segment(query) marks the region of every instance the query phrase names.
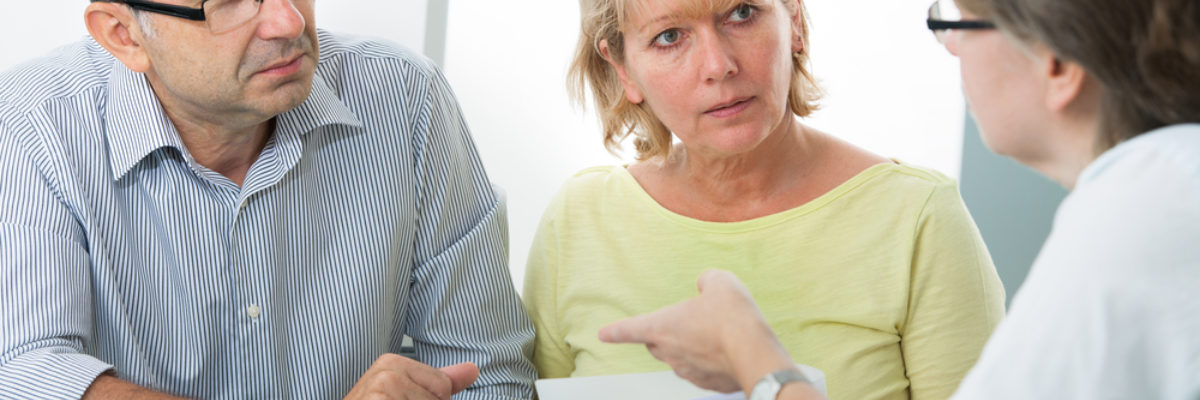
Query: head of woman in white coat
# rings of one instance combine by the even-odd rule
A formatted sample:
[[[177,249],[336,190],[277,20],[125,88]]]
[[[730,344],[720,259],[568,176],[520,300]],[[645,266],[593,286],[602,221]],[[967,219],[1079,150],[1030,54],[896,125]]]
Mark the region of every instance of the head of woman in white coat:
[[[930,12],[960,13],[945,19],[984,23],[937,32],[939,38],[961,61],[963,84],[970,108],[981,129],[984,142],[992,151],[1012,158],[1035,169],[1068,188],[1073,188],[1081,171],[1100,154],[1129,139],[1161,127],[1200,121],[1200,4],[1192,0],[959,0],[955,2],[943,0]]]

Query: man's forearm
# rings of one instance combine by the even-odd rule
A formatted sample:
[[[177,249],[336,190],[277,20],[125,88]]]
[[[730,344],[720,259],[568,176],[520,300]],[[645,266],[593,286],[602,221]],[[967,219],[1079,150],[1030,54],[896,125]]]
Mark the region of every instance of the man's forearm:
[[[105,374],[97,378],[83,395],[84,400],[130,399],[135,400],[149,399],[158,400],[172,400],[181,398],[148,389],[122,380],[111,375]]]

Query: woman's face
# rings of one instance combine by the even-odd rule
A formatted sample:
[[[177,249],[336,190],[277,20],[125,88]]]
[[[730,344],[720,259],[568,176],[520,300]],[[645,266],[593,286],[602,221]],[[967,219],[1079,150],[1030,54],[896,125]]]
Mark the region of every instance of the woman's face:
[[[948,32],[946,40],[947,49],[960,59],[963,88],[970,110],[980,129],[983,141],[993,152],[1011,157],[1027,165],[1044,160],[1049,154],[1045,125],[1050,119],[1045,103],[1045,81],[1040,78],[1039,69],[1042,65],[1033,54],[1010,37],[997,30],[958,30]],[[976,20],[980,18],[963,9],[963,19]]]
[[[644,11],[632,16],[624,31],[624,60],[614,64],[618,71],[628,99],[635,103],[643,102],[688,148],[714,154],[734,155],[752,150],[773,133],[791,125],[790,113],[787,104],[793,70],[791,53],[801,50],[799,4],[793,10],[776,0],[735,2],[716,10],[710,9],[706,0],[655,0],[642,2]]]

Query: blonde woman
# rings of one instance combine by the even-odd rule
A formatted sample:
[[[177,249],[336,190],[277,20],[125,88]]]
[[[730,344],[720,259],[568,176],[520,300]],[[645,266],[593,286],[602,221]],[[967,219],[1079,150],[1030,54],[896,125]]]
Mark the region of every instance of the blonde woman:
[[[1043,173],[1071,191],[1058,210],[1051,233],[1012,305],[1012,309],[953,398],[958,399],[1200,399],[1200,255],[1195,246],[1200,233],[1200,48],[1200,2],[1184,0],[938,0],[930,10],[928,25],[950,52],[960,58],[965,93],[988,147]],[[823,399],[802,379],[783,383],[773,377],[796,374],[786,351],[781,349],[747,292],[730,273],[710,270],[699,279],[702,294],[648,315],[622,320],[604,328],[600,334],[605,341],[643,343],[684,377],[702,387],[746,389],[753,399]],[[698,315],[711,316],[704,324],[693,323]]]
[[[860,399],[943,398],[951,394],[1004,314],[1003,291],[986,249],[959,196],[955,182],[936,172],[881,157],[802,124],[799,119],[812,113],[818,93],[807,71],[807,26],[803,6],[796,0],[734,1],[686,0],[582,0],[582,32],[572,74],[580,99],[588,86],[603,121],[606,143],[611,146],[632,135],[641,161],[626,167],[601,167],[584,170],[567,182],[544,216],[528,262],[525,299],[538,332],[535,362],[542,378],[642,372],[669,369],[641,346],[602,344],[596,331],[611,321],[654,310],[695,295],[694,279],[704,268],[733,266],[762,306],[766,319],[795,360],[824,370],[832,397]]]

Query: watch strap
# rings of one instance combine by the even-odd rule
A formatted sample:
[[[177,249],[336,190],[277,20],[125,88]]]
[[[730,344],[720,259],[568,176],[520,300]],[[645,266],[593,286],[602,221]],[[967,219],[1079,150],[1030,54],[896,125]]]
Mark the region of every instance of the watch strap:
[[[792,368],[785,368],[769,373],[756,384],[748,398],[750,400],[775,400],[784,385],[795,382],[811,383],[811,381],[796,369]]]

